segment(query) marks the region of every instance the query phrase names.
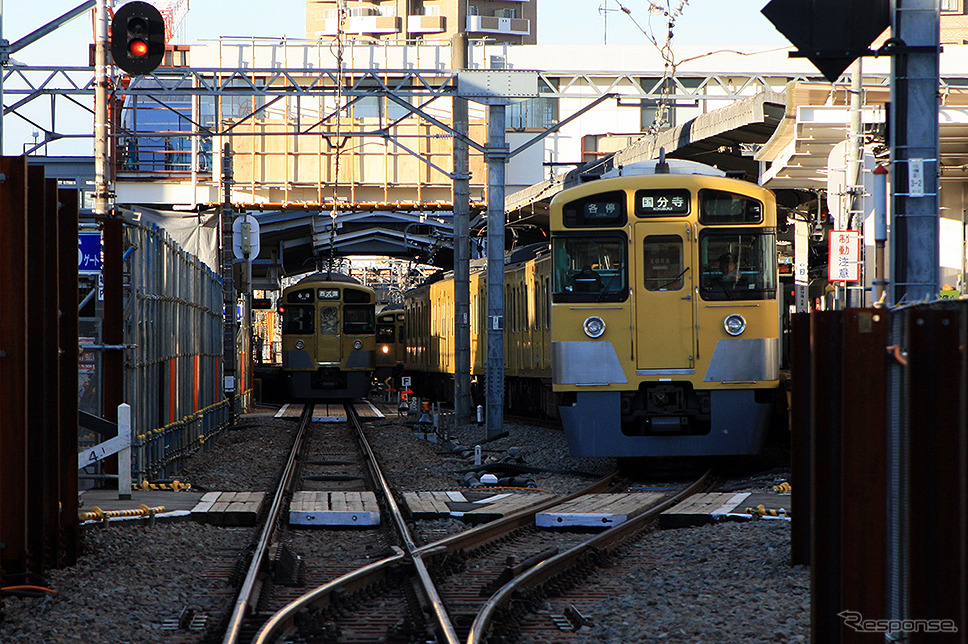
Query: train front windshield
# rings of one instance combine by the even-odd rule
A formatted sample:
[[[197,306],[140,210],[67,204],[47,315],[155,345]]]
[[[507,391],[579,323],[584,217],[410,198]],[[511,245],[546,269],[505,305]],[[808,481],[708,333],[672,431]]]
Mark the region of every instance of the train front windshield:
[[[776,298],[777,270],[775,248],[775,236],[772,231],[715,231],[705,230],[700,236],[700,263],[701,269],[700,294],[704,300],[753,300],[772,299]]]
[[[622,234],[587,234],[579,236],[559,236],[553,239],[553,301],[570,302],[625,301],[628,292],[627,257],[628,241]]]

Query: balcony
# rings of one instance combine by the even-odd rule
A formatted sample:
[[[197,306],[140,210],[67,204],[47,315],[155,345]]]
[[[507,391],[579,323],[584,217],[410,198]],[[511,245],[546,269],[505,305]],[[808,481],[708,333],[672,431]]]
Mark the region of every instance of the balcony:
[[[366,16],[348,16],[345,25],[344,32],[348,34],[391,34],[401,32],[402,20],[396,16],[368,15]],[[338,21],[334,19],[325,19],[321,30],[316,33],[321,36],[337,36]]]
[[[440,33],[445,31],[446,19],[444,16],[423,15],[409,15],[407,21],[407,29],[409,33]]]
[[[506,18],[493,16],[471,15],[467,15],[466,31],[470,33],[494,33],[508,35],[530,35],[530,22],[528,19]]]

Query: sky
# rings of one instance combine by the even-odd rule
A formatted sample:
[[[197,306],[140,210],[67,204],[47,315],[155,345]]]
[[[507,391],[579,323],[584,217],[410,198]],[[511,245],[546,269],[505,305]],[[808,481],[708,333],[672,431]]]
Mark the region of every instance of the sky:
[[[649,23],[648,0],[537,0],[539,44],[647,45],[648,41],[631,18],[645,28]],[[768,0],[689,0],[677,22],[674,44],[685,47],[697,46],[712,49],[725,46],[752,52],[790,45],[759,12]],[[180,31],[182,41],[189,43],[216,38],[220,35],[305,37],[305,0],[190,0],[190,10]],[[31,65],[86,65],[93,28],[88,13],[12,55],[12,59]],[[12,42],[80,4],[82,0],[0,0],[0,24],[2,37]],[[35,128],[15,116],[7,116],[3,122],[4,154],[20,154]],[[652,18],[658,33],[663,33],[662,18]],[[620,10],[621,5],[631,10],[631,17]],[[682,0],[667,0],[673,7]]]

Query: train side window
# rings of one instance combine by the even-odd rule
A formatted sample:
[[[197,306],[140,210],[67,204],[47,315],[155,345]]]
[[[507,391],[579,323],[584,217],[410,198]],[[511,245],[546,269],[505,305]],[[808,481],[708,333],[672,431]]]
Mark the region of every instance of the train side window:
[[[339,331],[338,326],[338,307],[334,306],[324,306],[319,308],[320,314],[320,333],[324,335],[337,335]]]
[[[687,268],[683,266],[683,243],[681,237],[674,235],[652,235],[645,238],[643,245],[644,262],[643,268],[644,285],[648,291],[670,291],[682,289]]]
[[[739,194],[718,190],[704,189],[699,192],[699,222],[708,225],[754,224],[763,223],[764,204],[758,200]]]
[[[375,312],[372,305],[344,305],[343,310],[344,319],[343,328],[344,333],[349,334],[375,334]]]
[[[287,334],[310,334],[314,332],[313,316],[314,310],[312,306],[296,305],[290,305],[282,308],[282,333]]]
[[[287,296],[287,302],[292,303],[310,303],[314,301],[314,288],[304,288],[290,291]]]

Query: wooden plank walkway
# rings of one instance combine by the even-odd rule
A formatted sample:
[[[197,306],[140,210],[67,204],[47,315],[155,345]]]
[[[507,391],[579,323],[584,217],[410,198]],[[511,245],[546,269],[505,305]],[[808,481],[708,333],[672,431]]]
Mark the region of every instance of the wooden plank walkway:
[[[370,491],[299,491],[294,494],[290,504],[289,525],[320,526],[375,526],[380,524],[380,513],[375,494]]]
[[[347,418],[343,404],[334,404],[324,403],[314,405],[312,417],[312,422],[325,423],[331,423],[346,422]]]
[[[755,510],[763,505],[762,513],[768,516],[789,516],[790,494],[734,492],[724,493],[705,493],[693,495],[678,505],[664,512],[660,517],[660,526],[670,528],[693,526],[705,524],[724,519],[747,520],[754,516],[749,510]],[[759,510],[755,514],[762,514]]]
[[[191,511],[192,518],[198,522],[222,526],[254,526],[266,496],[265,492],[207,492]]]
[[[299,420],[302,410],[302,405],[287,403],[282,406],[282,408],[275,414],[274,418],[279,418],[295,420]]]
[[[545,500],[550,497],[546,494],[532,493],[504,493],[477,491],[462,492],[456,491],[430,491],[426,492],[404,492],[404,501],[412,519],[432,519],[447,516],[471,522],[483,522],[502,517],[509,513]]]
[[[385,418],[385,414],[368,400],[354,403],[354,409],[358,417],[363,420],[381,419]]]
[[[663,493],[645,492],[635,493],[599,494],[586,495],[536,515],[536,526],[541,527],[555,528],[576,527],[591,527],[606,528],[623,523],[662,501],[665,497]]]

